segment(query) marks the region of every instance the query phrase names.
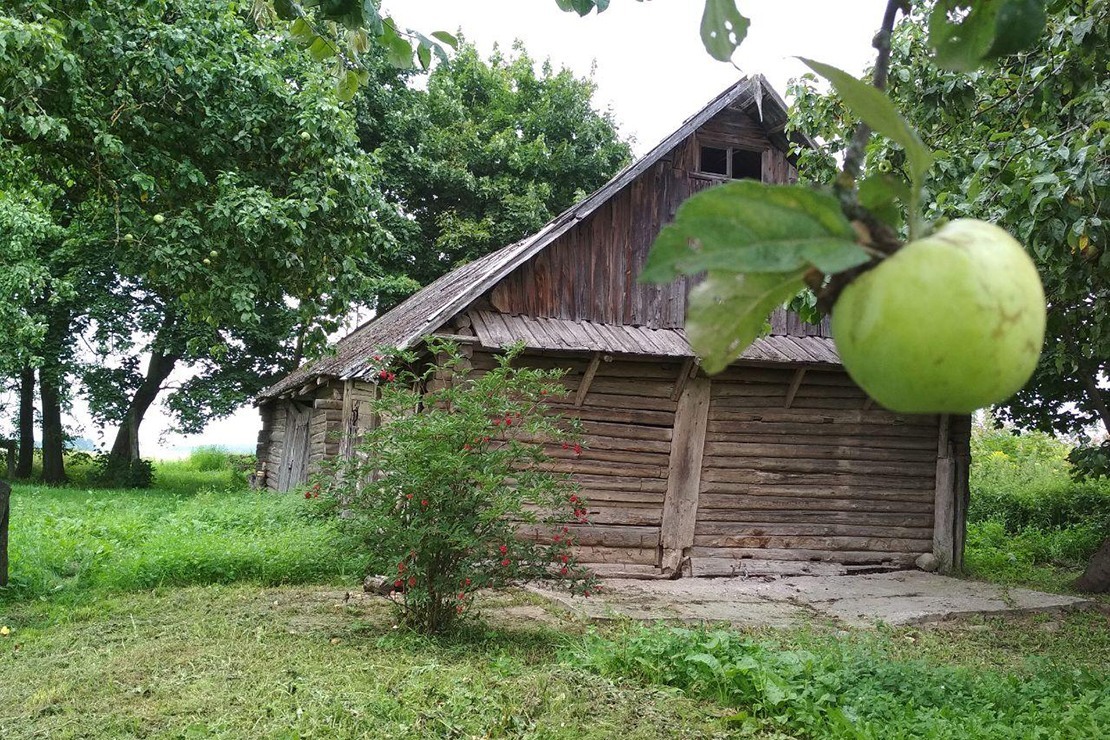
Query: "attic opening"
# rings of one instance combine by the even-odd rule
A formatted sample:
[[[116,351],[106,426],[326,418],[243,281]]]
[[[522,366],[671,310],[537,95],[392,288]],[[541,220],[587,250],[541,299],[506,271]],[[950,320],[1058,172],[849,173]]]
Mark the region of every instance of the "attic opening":
[[[762,152],[733,147],[702,144],[699,151],[699,162],[698,171],[703,174],[726,179],[745,179],[762,180]]]

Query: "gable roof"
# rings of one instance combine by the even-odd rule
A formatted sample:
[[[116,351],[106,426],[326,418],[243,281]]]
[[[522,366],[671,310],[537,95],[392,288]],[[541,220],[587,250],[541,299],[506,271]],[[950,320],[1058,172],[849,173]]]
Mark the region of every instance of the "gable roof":
[[[335,353],[302,366],[260,394],[260,399],[278,396],[318,377],[337,377],[343,379],[358,377],[370,367],[375,350],[387,347],[407,348],[457,315],[501,280],[594,212],[661,159],[704,124],[730,106],[739,109],[763,123],[769,139],[779,150],[788,151],[791,139],[804,146],[816,146],[810,138],[799,135],[788,138],[783,130],[787,119],[787,105],[761,74],[740,80],[722,92],[640,159],[627,166],[602,187],[552,220],[537,233],[449,272],[417,292],[382,316],[365,323],[337,343]]]

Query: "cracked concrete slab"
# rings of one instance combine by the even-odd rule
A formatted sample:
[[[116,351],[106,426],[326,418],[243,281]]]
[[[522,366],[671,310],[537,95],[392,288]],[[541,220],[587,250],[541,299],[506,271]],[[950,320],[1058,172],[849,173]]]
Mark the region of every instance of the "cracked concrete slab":
[[[747,627],[794,627],[816,618],[827,618],[849,626],[872,626],[879,623],[895,625],[917,624],[974,615],[999,615],[1092,608],[1094,603],[1085,599],[959,579],[917,571],[900,571],[869,575],[797,576],[778,579],[720,578],[689,578],[672,581],[620,579],[605,579],[602,592],[589,598],[574,597],[537,587],[532,590],[587,620],[626,618],[645,621],[660,620],[691,623],[724,622]]]

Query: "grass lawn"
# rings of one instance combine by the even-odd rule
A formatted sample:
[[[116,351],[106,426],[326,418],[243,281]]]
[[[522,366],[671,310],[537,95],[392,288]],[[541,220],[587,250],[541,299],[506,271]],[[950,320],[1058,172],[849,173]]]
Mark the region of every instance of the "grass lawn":
[[[150,492],[17,486],[13,494],[12,584],[0,597],[0,689],[0,738],[133,737],[534,737],[538,738],[863,737],[1110,737],[1110,623],[1106,612],[972,621],[922,628],[839,630],[818,625],[793,631],[694,630],[621,624],[590,628],[520,592],[484,597],[482,622],[453,637],[431,640],[396,628],[388,602],[357,590],[361,564],[327,523],[302,516],[304,499],[243,491],[232,471],[163,464]],[[999,578],[1023,583],[1022,563],[1064,573],[1003,541],[980,547],[972,537],[970,554],[1011,564]],[[982,519],[1009,527],[1016,514]],[[1060,533],[1089,525],[1068,519]]]

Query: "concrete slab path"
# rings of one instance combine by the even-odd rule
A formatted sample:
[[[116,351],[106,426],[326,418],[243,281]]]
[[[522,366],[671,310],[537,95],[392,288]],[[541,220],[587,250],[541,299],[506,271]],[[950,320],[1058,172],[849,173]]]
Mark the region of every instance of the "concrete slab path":
[[[723,622],[749,627],[763,626],[780,627],[798,626],[813,619],[828,619],[849,626],[873,626],[879,623],[895,625],[917,624],[974,615],[998,615],[1094,608],[1094,603],[1085,599],[959,579],[917,571],[902,571],[869,575],[797,576],[773,580],[741,578],[687,578],[673,581],[657,580],[606,579],[601,593],[584,599],[537,587],[532,590],[575,613],[578,617],[593,620],[624,618],[648,621],[661,620],[694,623]]]

